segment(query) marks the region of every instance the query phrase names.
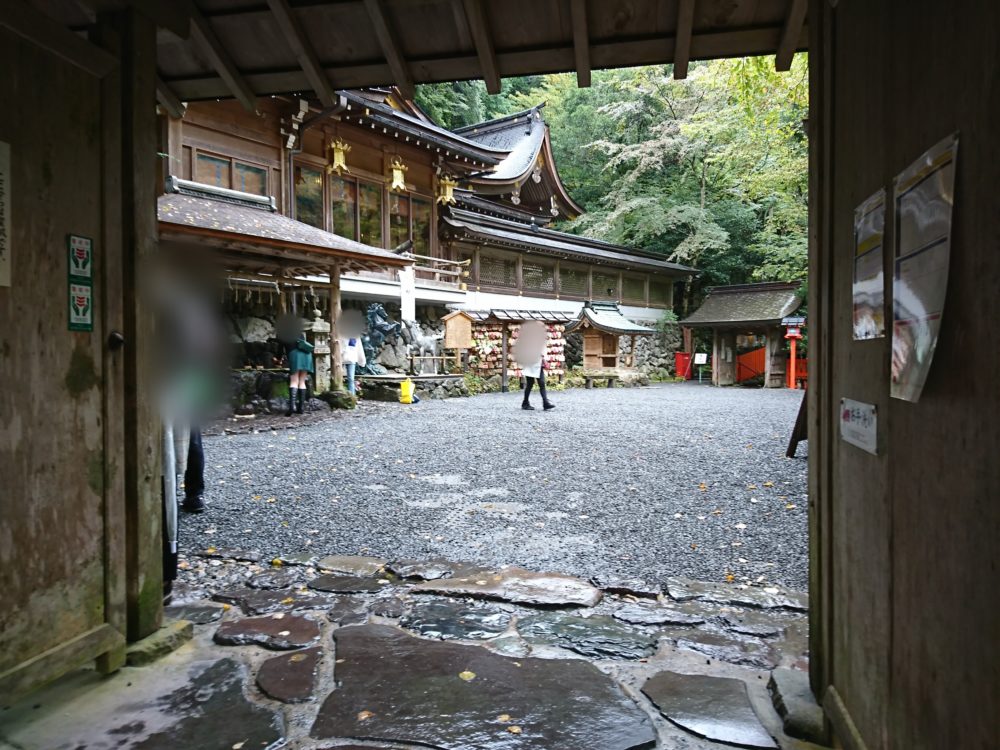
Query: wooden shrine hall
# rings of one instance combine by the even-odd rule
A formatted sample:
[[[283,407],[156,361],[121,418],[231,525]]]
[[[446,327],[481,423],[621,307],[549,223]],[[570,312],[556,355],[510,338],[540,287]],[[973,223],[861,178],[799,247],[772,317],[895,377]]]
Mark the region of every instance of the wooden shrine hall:
[[[799,282],[764,282],[710,288],[702,305],[680,324],[686,328],[705,328],[713,330],[712,385],[732,385],[746,378],[740,373],[741,359],[748,352],[755,352],[752,368],[755,376],[763,375],[765,387],[784,388],[786,367],[781,322],[783,318],[792,314],[802,305]]]
[[[653,330],[635,323],[624,316],[616,302],[587,301],[577,318],[566,326],[566,333],[578,332],[581,336],[583,344],[583,371],[616,372],[622,370],[635,369],[636,337],[652,335]],[[628,352],[623,356],[620,342],[621,336],[628,336],[630,340]]]

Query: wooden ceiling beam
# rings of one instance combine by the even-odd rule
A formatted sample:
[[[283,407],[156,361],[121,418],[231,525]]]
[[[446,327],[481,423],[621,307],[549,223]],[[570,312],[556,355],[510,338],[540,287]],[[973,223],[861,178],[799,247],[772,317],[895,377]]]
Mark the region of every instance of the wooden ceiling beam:
[[[703,32],[692,36],[691,59],[705,59],[730,56],[734,50],[745,50],[747,55],[769,55],[774,53],[781,30],[775,27]],[[673,58],[674,39],[657,36],[621,42],[597,42],[589,45],[592,69],[619,67],[630,65],[654,65]],[[538,49],[497,52],[497,60],[500,68],[513,76],[528,75],[538,71],[555,73],[573,70],[573,50],[570,44]],[[420,63],[421,82],[435,82],[477,77],[481,70],[477,56],[472,54],[460,57],[443,57],[423,59]],[[245,77],[261,95],[309,89],[308,79],[299,68],[250,72]],[[218,77],[192,76],[169,79],[166,81],[185,102],[231,97],[226,84]],[[386,80],[393,74],[384,62],[327,67],[328,74],[335,75],[340,87],[347,88],[372,85],[371,81]]]
[[[586,0],[571,0],[571,13],[575,62],[576,68],[578,87],[584,88],[591,86],[591,70],[588,28],[586,6]]]
[[[402,53],[402,49],[397,36],[386,18],[381,0],[363,0],[384,56],[395,79],[395,84],[406,98],[412,99],[415,94],[415,86],[408,66]]]
[[[467,22],[473,39],[480,65],[482,76],[486,84],[487,90],[490,94],[498,94],[501,89],[501,78],[495,50],[483,0],[462,0]]]
[[[204,51],[213,67],[226,84],[231,94],[251,113],[256,112],[256,96],[215,34],[208,21],[197,9],[192,7],[191,18],[191,33],[194,40]]]
[[[156,82],[156,98],[161,107],[168,113],[170,117],[177,119],[182,118],[186,109],[186,105],[182,102],[167,84],[157,75]]]
[[[777,71],[781,72],[790,70],[793,58],[800,40],[808,6],[808,0],[792,0],[779,43],[775,59],[775,67]]]
[[[0,27],[4,27],[97,78],[103,77],[118,65],[118,59],[103,49],[87,41],[34,8],[19,0],[4,0],[0,5]]]
[[[312,46],[289,5],[287,0],[266,0],[277,22],[279,29],[295,55],[298,62],[308,79],[316,95],[325,107],[332,107],[336,100],[336,94]]]
[[[678,81],[687,77],[690,58],[694,16],[694,0],[679,0],[673,64],[674,78]]]

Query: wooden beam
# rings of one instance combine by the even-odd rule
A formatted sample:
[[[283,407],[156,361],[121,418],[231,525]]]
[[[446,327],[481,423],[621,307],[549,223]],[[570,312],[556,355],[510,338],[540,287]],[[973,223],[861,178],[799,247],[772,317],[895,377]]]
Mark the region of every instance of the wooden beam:
[[[586,0],[571,0],[571,11],[575,62],[577,75],[578,87],[589,87],[591,83],[591,70],[589,46],[589,36],[586,11]]]
[[[188,39],[190,32],[190,17],[193,5],[192,0],[171,0],[167,3],[160,0],[76,0],[77,4],[88,7],[96,14],[133,8],[151,20],[159,27],[167,30],[182,39]]]
[[[332,107],[336,99],[335,92],[328,79],[311,44],[289,5],[287,0],[267,0],[269,6],[285,39],[291,48],[317,96],[325,107]]]
[[[244,107],[248,111],[252,113],[256,111],[256,96],[217,37],[206,19],[197,9],[193,7],[191,18],[191,31],[193,39],[204,51],[213,67],[226,84],[230,94],[236,98]]]
[[[156,95],[157,101],[169,115],[171,117],[177,119],[182,118],[187,107],[161,78],[157,76],[156,81]]]
[[[490,94],[499,94],[501,87],[501,81],[498,64],[483,0],[463,0],[464,9],[470,32],[473,38],[482,74],[486,84],[487,90]]]
[[[779,43],[775,59],[775,66],[777,71],[789,71],[800,40],[808,6],[808,0],[792,0]]]
[[[729,31],[714,31],[692,35],[691,59],[706,59],[731,56],[735,50],[747,55],[771,55],[776,48],[782,30],[775,26]],[[592,69],[659,64],[674,55],[674,39],[658,37],[631,41],[594,43],[589,46]],[[572,45],[496,53],[498,66],[509,76],[517,76],[570,71],[574,67]],[[456,57],[439,57],[422,59],[419,66],[420,84],[478,77],[481,73],[481,64],[476,54]],[[287,93],[309,88],[309,82],[302,70],[294,69],[260,71],[246,74],[246,79],[260,95]],[[388,80],[393,75],[387,64],[381,61],[373,63],[346,64],[338,67],[328,66],[327,72],[336,76],[338,86],[345,88],[368,86]],[[194,75],[167,80],[183,101],[195,101],[230,97],[231,93],[222,79],[211,76]]]
[[[694,15],[694,0],[679,0],[677,23],[675,35],[675,47],[673,60],[674,78],[678,80],[685,79],[687,76],[690,57]]]
[[[98,78],[102,78],[119,64],[117,58],[99,47],[95,46],[39,11],[19,0],[6,0],[0,3],[0,27],[5,27],[16,34],[47,50],[62,59]]]
[[[388,20],[385,15],[381,0],[364,0],[364,4],[385,57],[395,80],[395,84],[406,98],[412,98],[415,94],[414,83],[397,37],[394,31],[389,25]]]

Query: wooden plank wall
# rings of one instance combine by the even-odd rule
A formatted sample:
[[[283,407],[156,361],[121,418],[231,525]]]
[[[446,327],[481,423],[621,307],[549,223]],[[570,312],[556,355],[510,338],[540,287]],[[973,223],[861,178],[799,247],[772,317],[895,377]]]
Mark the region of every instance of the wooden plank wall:
[[[0,101],[11,104],[0,111],[0,140],[10,143],[12,174],[8,196],[11,213],[12,285],[0,291],[0,589],[11,603],[0,611],[0,673],[105,623],[104,550],[104,485],[118,478],[105,475],[102,308],[96,310],[93,333],[68,331],[67,234],[74,233],[95,239],[95,299],[101,304],[103,270],[120,262],[102,243],[102,142],[101,81],[4,29],[0,29],[0,68],[6,71],[30,71],[31,75],[0,75]]]
[[[809,12],[813,39],[813,201],[811,265],[810,439],[813,551],[813,685],[820,692],[832,685],[845,710],[837,718],[845,746],[907,750],[994,747],[999,730],[995,706],[1000,705],[1000,627],[994,587],[998,564],[1000,462],[1000,395],[995,376],[1000,360],[993,333],[1000,314],[1000,223],[995,207],[1000,165],[996,120],[1000,107],[999,5],[972,2],[942,3],[932,0],[889,0],[879,3],[813,1]],[[940,139],[960,131],[948,300],[934,364],[919,404],[889,399],[890,338],[856,343],[851,338],[852,217],[855,206],[881,186],[891,191],[892,177]],[[881,455],[874,457],[838,440],[836,410],[842,396],[878,405]],[[892,211],[887,216],[886,286],[891,291]],[[828,704],[836,715],[838,702],[832,692]]]

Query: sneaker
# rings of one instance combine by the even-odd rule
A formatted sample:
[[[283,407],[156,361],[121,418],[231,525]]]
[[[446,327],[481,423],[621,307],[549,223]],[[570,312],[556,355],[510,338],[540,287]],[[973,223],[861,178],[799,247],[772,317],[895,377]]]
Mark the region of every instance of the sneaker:
[[[181,505],[181,509],[187,512],[194,513],[202,513],[205,509],[205,503],[201,495],[187,496]]]

